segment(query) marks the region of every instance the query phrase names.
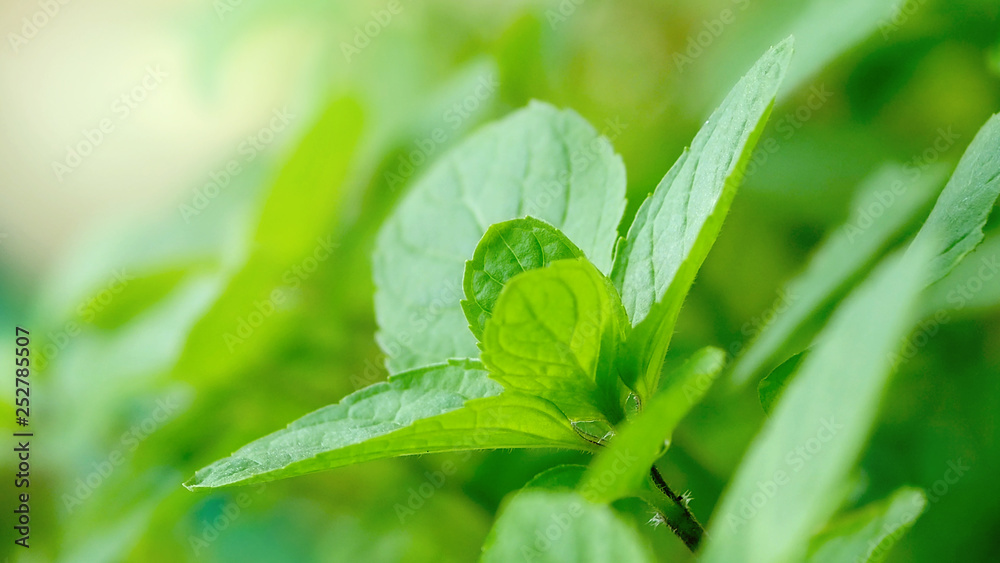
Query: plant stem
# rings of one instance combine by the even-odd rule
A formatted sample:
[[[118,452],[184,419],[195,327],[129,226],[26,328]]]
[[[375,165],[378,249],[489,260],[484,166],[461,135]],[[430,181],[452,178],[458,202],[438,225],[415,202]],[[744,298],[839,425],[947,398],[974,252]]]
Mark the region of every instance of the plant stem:
[[[671,503],[657,503],[658,509],[663,516],[667,525],[685,544],[692,552],[696,552],[700,542],[704,534],[704,530],[693,514],[689,511],[686,501],[670,489],[657,468],[653,465],[650,472],[652,479],[658,490],[668,497]]]

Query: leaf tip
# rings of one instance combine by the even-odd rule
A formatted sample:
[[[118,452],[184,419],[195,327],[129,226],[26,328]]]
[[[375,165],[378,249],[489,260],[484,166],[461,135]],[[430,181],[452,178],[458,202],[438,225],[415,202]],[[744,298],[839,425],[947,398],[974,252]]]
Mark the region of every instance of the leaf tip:
[[[794,33],[787,37],[771,48],[775,51],[787,51],[791,52],[794,51],[795,39]]]

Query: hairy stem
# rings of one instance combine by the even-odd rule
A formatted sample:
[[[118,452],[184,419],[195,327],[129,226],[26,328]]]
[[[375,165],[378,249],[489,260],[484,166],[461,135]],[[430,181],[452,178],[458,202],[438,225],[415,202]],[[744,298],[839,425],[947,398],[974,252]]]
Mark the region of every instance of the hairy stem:
[[[664,518],[666,524],[685,544],[692,552],[696,552],[704,533],[704,529],[687,507],[687,502],[673,491],[669,487],[654,464],[651,469],[650,474],[653,482],[659,491],[668,498],[670,502],[656,502],[657,509]]]

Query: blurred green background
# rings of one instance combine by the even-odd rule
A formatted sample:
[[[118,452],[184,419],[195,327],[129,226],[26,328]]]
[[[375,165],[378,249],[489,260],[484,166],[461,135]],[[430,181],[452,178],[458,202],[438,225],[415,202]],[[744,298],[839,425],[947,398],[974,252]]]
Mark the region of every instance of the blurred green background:
[[[142,2],[4,2],[0,22],[7,41],[0,53],[0,317],[2,358],[12,358],[16,324],[32,333],[32,548],[16,548],[11,526],[0,528],[5,553],[14,561],[474,561],[502,498],[555,463],[581,461],[577,453],[509,451],[427,456],[376,462],[270,484],[195,495],[179,486],[195,470],[315,409],[386,376],[374,334],[369,256],[375,231],[413,179],[467,132],[536,98],[577,110],[613,141],[629,172],[629,219],[733,83],[767,47],[794,33],[797,52],[783,92],[725,227],[683,311],[671,355],[714,344],[736,354],[789,296],[780,291],[826,234],[844,224],[859,182],[890,160],[923,174],[934,163],[952,166],[984,121],[1000,108],[1000,5],[994,0],[940,0],[484,1],[150,0]],[[896,376],[860,474],[856,503],[883,497],[903,483],[929,490],[930,508],[889,557],[895,561],[995,561],[1000,544],[1000,446],[997,442],[1000,385],[1000,284],[994,282],[944,322]],[[675,488],[693,491],[692,510],[704,523],[764,415],[751,389],[737,397],[716,394],[685,420],[661,468]],[[664,562],[692,559],[675,536],[644,526]],[[0,388],[0,420],[13,432],[13,383]],[[984,249],[968,260],[996,259],[998,230],[993,218]],[[969,466],[958,482],[941,485],[950,464]],[[13,479],[3,479],[3,511],[14,502]],[[14,455],[0,455],[0,474],[14,475]],[[446,461],[458,466],[456,475],[438,478]]]

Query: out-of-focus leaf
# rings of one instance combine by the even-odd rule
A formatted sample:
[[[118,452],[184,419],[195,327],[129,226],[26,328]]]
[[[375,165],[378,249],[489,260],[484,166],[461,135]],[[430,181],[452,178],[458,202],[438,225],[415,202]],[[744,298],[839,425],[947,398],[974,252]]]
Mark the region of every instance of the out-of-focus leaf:
[[[546,563],[617,563],[625,561],[638,563],[655,561],[649,546],[636,529],[615,513],[609,506],[593,504],[574,492],[552,492],[540,490],[529,490],[515,494],[509,503],[503,510],[486,540],[482,559],[483,563],[522,561]]]
[[[583,253],[555,227],[531,217],[526,217],[492,225],[477,246],[473,259],[466,263],[463,285],[466,299],[461,303],[473,334],[481,341],[485,323],[490,317],[497,300],[506,282],[517,274],[533,269],[543,267],[557,260],[583,257]]]
[[[843,562],[876,563],[884,561],[892,548],[922,514],[927,504],[926,496],[920,489],[902,488],[889,497],[837,518],[822,532],[812,540],[808,563],[839,563]]]
[[[784,391],[805,355],[804,352],[790,358],[774,369],[771,373],[761,380],[758,386],[758,396],[761,406],[765,413],[770,414]]]
[[[747,453],[711,521],[708,533],[711,538],[702,559],[708,563],[738,561],[757,563],[802,560],[813,531],[825,524],[842,501],[848,478],[869,435],[892,368],[892,355],[911,326],[914,305],[921,289],[926,257],[914,252],[903,257],[894,255],[840,305],[832,318]]]
[[[716,93],[720,92],[751,60],[745,53],[754,53],[781,37],[792,36],[796,38],[796,64],[789,70],[780,97],[796,89],[835,59],[886,25],[893,25],[891,18],[900,5],[893,0],[811,0],[804,2],[776,2],[764,5],[753,4],[745,0],[736,0],[726,7],[727,19],[734,25],[728,26],[718,17],[705,20],[704,25],[721,26],[723,33],[705,48],[697,43],[702,40],[692,34],[681,50],[673,56],[679,70],[695,69],[691,82],[690,103],[692,108],[701,108],[714,102]]]
[[[820,327],[819,317],[848,291],[861,275],[868,271],[882,253],[903,234],[906,229],[930,203],[931,199],[945,177],[945,167],[929,167],[922,171],[901,165],[887,165],[866,180],[860,188],[848,223],[831,234],[815,253],[804,271],[790,282],[785,289],[787,308],[777,312],[772,322],[765,326],[756,339],[735,362],[730,378],[733,385],[743,385],[760,373],[771,370],[798,351],[794,345],[805,346]]]
[[[509,389],[532,394],[552,402],[572,421],[606,420],[614,425],[625,416],[620,405],[624,390],[615,367],[615,359],[626,337],[629,325],[616,291],[607,279],[586,258],[557,261],[546,268],[529,270],[508,281],[497,301],[492,317],[486,324],[483,341],[483,362],[493,377]]]
[[[609,442],[608,447],[600,451],[589,467],[580,485],[581,492],[591,501],[608,503],[623,498],[635,495],[649,477],[652,464],[664,454],[677,425],[690,410],[702,397],[724,365],[726,356],[724,351],[711,347],[706,347],[695,354],[671,374],[666,388],[655,395],[646,403],[638,416],[625,424]]]
[[[206,488],[274,480],[381,458],[460,450],[524,447],[558,447],[588,451],[591,444],[578,436],[563,414],[548,402],[535,397],[508,391],[501,394],[502,388],[475,362],[433,366],[400,374],[347,396],[339,403],[325,407],[294,422],[286,428],[245,446],[230,456],[198,471],[186,484],[189,489]]]
[[[390,373],[450,358],[475,356],[479,353],[460,304],[465,263],[490,225],[529,214],[551,224],[576,243],[586,256],[605,272],[609,268],[618,225],[624,208],[625,173],[622,161],[593,127],[573,112],[536,102],[498,122],[487,126],[441,158],[411,190],[382,227],[376,243],[373,267],[376,286],[375,305],[379,326],[378,341],[385,352]]]
[[[112,330],[121,327],[137,316],[147,311],[152,305],[167,297],[194,268],[194,265],[185,265],[184,267],[166,268],[136,276],[122,285],[117,293],[112,293],[119,288],[105,290],[80,305],[76,312],[84,322],[92,322],[96,327],[106,330]],[[105,301],[105,291],[108,297]]]
[[[126,560],[129,552],[138,541],[149,522],[151,514],[155,506],[154,502],[147,501],[125,515],[111,527],[101,529],[96,524],[89,528],[90,537],[71,548],[71,552],[65,555],[62,560],[68,563],[111,563]]]
[[[114,476],[115,484],[104,483],[105,487],[120,489],[112,492],[101,490],[100,494],[114,497],[114,507],[128,506],[126,510],[101,510],[92,503],[82,506],[75,504],[70,512],[74,517],[61,528],[62,538],[65,543],[64,550],[58,559],[70,563],[115,563],[129,559],[130,554],[153,519],[156,510],[173,492],[177,492],[176,481],[178,475],[172,471],[155,470],[144,473]],[[62,498],[74,498],[77,492],[63,493]],[[116,472],[127,473],[130,467],[118,467]],[[36,549],[48,547],[32,543],[31,547]]]
[[[936,282],[946,275],[970,252],[984,239],[983,228],[1000,194],[1000,114],[995,114],[981,129],[968,147],[951,178],[939,197],[927,220],[910,248],[921,253],[927,252],[926,247],[930,249],[931,265],[927,272],[927,284]]]
[[[690,150],[684,152],[640,208],[626,238],[617,249],[612,276],[634,328],[622,364],[622,379],[642,399],[650,397],[657,389],[659,374],[681,305],[718,234],[743,175],[746,165],[770,111],[792,54],[792,41],[790,37],[767,52],[734,88],[693,140]]]
[[[785,91],[792,90],[817,73],[833,60],[881,28],[898,9],[899,4],[891,0],[812,0],[803,4],[800,12],[789,27],[781,31],[781,35],[789,34],[802,39],[799,49],[799,63],[789,71]]]
[[[361,107],[350,97],[334,100],[324,111],[277,177],[264,205],[249,258],[235,274],[218,300],[192,330],[176,367],[176,372],[187,378],[209,379],[227,371],[235,363],[248,360],[268,351],[260,342],[284,328],[284,301],[291,298],[286,288],[302,284],[304,275],[293,270],[305,259],[320,261],[329,257],[336,244],[332,237],[337,224],[338,208],[347,190],[345,186],[362,132]],[[262,320],[250,322],[258,316]]]
[[[946,277],[930,287],[924,301],[923,316],[927,318],[942,314],[969,314],[1000,307],[1000,231],[987,236],[983,243],[958,264]]]
[[[140,223],[138,219],[111,221],[92,230],[75,242],[56,267],[59,273],[41,283],[34,306],[35,322],[57,326],[70,321],[114,329],[168,297],[186,275],[214,274],[224,267],[228,251],[235,245],[234,236],[246,222],[247,200],[258,192],[255,187],[260,181],[268,159],[262,157],[246,165],[241,174],[231,179],[228,194],[233,198],[204,207],[194,219],[185,220],[183,213],[150,223],[148,219]]]
[[[522,487],[522,490],[528,489],[565,490],[572,490],[576,489],[587,469],[587,466],[570,464],[553,467],[538,474]],[[594,502],[594,499],[587,499]]]

